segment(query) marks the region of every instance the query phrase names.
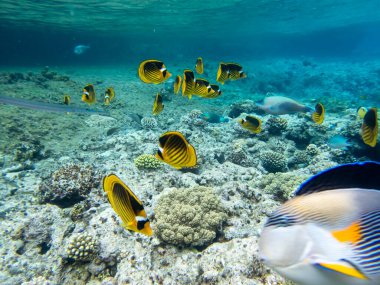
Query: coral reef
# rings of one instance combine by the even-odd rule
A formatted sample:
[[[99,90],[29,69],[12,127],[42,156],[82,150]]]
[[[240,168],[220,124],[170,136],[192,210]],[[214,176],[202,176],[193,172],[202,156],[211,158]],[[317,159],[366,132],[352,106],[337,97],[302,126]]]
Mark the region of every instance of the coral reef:
[[[263,167],[269,172],[281,172],[285,170],[287,166],[287,161],[286,157],[282,154],[277,152],[269,151],[265,152],[263,152],[260,156],[261,162]]]
[[[226,215],[218,197],[211,188],[204,187],[200,186],[189,189],[173,189],[160,197],[155,208],[155,225],[154,232],[160,240],[166,243],[185,246],[204,246],[210,244],[215,238],[222,222],[226,219]]]
[[[66,250],[67,256],[67,257],[76,261],[89,261],[94,258],[97,254],[98,250],[98,243],[94,237],[88,233],[84,232],[77,235],[72,238]]]
[[[277,199],[281,201],[285,201],[292,197],[294,193],[298,186],[309,177],[305,175],[300,175],[296,173],[269,173],[258,180],[254,184],[254,186],[262,190],[266,193],[273,195]]]
[[[63,166],[57,170],[51,173],[49,177],[40,183],[37,194],[41,203],[48,203],[55,204],[61,207],[69,207],[85,199],[92,189],[98,186],[101,180],[99,173],[90,165],[85,165],[69,163],[69,164]]]
[[[157,126],[157,122],[155,118],[149,117],[143,117],[141,120],[141,126],[145,129],[155,129]]]
[[[134,160],[134,162],[135,166],[139,169],[147,169],[149,170],[161,168],[163,164],[162,165],[161,161],[156,158],[155,157],[155,156],[147,154],[143,154],[139,156]]]
[[[266,121],[265,125],[265,129],[267,129],[270,134],[274,134],[276,135],[280,134],[286,130],[287,128],[288,123],[287,120],[281,117],[270,116],[270,118]]]
[[[256,111],[260,111],[260,110],[253,101],[249,100],[247,100],[240,102],[236,102],[232,104],[228,113],[228,116],[232,118],[236,118],[240,116],[243,113],[251,113]]]

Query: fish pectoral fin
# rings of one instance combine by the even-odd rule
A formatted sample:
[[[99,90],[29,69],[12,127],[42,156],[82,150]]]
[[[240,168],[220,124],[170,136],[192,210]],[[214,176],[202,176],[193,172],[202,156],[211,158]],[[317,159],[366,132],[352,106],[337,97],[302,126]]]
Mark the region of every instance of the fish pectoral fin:
[[[332,262],[328,261],[317,261],[313,263],[314,266],[321,269],[326,270],[337,272],[351,277],[359,279],[366,280],[368,279],[363,273],[351,264],[344,260],[340,260],[342,261],[336,261]]]

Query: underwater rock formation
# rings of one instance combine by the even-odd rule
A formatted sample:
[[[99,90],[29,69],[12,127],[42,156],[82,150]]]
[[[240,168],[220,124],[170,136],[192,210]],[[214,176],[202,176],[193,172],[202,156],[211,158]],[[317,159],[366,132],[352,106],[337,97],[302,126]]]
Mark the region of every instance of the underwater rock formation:
[[[98,186],[101,180],[99,173],[90,165],[76,165],[70,163],[53,172],[49,177],[40,183],[37,194],[41,203],[49,203],[57,205],[64,208],[69,207],[85,199],[92,189]]]

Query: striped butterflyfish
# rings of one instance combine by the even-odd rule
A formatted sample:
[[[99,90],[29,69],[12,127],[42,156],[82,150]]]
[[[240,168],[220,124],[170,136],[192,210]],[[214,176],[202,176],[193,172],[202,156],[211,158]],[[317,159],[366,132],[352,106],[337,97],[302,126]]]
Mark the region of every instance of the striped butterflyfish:
[[[312,114],[312,119],[315,123],[320,124],[322,124],[324,120],[325,114],[325,109],[322,103],[317,103],[315,107],[315,111]]]
[[[364,143],[372,147],[375,147],[377,143],[378,133],[378,126],[377,109],[375,108],[370,108],[366,113],[364,116],[362,125],[361,130],[361,135]]]
[[[243,70],[243,67],[239,64],[235,63],[226,63],[228,70],[228,78],[231,80],[235,80],[248,77],[247,76],[246,74]]]
[[[229,72],[227,64],[226,64],[222,62],[219,65],[217,73],[216,81],[222,83],[220,84],[224,84],[224,82],[228,80]]]
[[[194,148],[186,139],[182,133],[175,131],[167,132],[160,136],[159,141],[159,148],[156,154],[156,158],[164,162],[177,169],[186,168],[190,168],[196,166],[197,162],[197,158],[196,153]]]
[[[260,119],[249,115],[244,118],[239,119],[238,121],[241,126],[245,129],[249,130],[250,132],[255,133],[257,134],[261,132],[262,129],[261,128],[262,123]]]
[[[195,83],[195,77],[193,71],[187,69],[185,70],[184,70],[182,86],[182,96],[185,97],[187,96],[190,100],[192,97],[192,95],[194,91]]]
[[[138,71],[139,78],[144,82],[147,83],[159,84],[167,80],[171,75],[171,73],[166,69],[165,64],[161,61],[150,59],[152,60],[146,60],[140,63]]]
[[[203,61],[201,57],[198,57],[197,61],[196,62],[195,69],[198,74],[203,74],[204,70]]]
[[[103,188],[107,195],[110,203],[112,207],[116,213],[121,219],[124,227],[128,230],[134,231],[148,236],[152,235],[151,227],[142,203],[131,190],[119,177],[114,174],[110,174],[103,179]]]
[[[317,285],[327,284],[332,285],[354,284],[371,285],[380,285],[380,164],[376,162],[361,162],[351,164],[341,165],[327,170],[312,177],[302,184],[295,192],[295,197],[287,201],[270,215],[264,226],[259,242],[259,254],[264,262],[282,275],[298,284]]]
[[[64,95],[63,103],[66,105],[69,105],[71,100],[71,97],[68,95]]]
[[[206,80],[201,78],[199,78],[195,80],[195,82],[193,94],[196,95],[203,97],[207,97],[209,95],[214,93],[214,91],[211,86],[209,82],[209,81]]]
[[[154,114],[152,115],[157,115],[161,113],[163,110],[164,109],[163,100],[162,96],[158,93],[157,94],[154,101],[152,113]]]
[[[359,119],[363,119],[368,110],[367,108],[363,107],[359,107],[357,110],[357,114]]]
[[[109,105],[112,100],[114,99],[115,95],[114,88],[112,87],[110,87],[106,89],[104,96],[104,103],[105,105]]]
[[[82,95],[82,101],[88,103],[88,104],[92,104],[96,102],[96,97],[94,87],[92,84],[89,84],[84,87]]]
[[[211,89],[212,89],[210,93],[203,95],[199,95],[199,94],[197,95],[203,98],[207,98],[210,99],[219,97],[222,93],[222,92],[219,87],[219,86],[214,84],[210,84]]]
[[[181,76],[179,75],[177,75],[175,80],[174,83],[174,93],[177,94],[178,94],[179,91],[181,86],[182,80]]]

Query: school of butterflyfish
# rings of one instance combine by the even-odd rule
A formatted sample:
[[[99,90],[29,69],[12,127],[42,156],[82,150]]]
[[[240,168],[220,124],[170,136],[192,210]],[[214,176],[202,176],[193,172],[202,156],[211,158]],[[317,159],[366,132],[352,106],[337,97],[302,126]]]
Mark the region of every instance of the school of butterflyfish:
[[[326,170],[314,176],[299,186],[293,198],[287,201],[270,215],[261,234],[259,242],[259,253],[264,263],[282,275],[300,284],[309,285],[380,285],[380,164],[375,162],[361,162],[352,164],[347,164]],[[110,174],[103,178],[103,188],[113,209],[120,218],[125,229],[149,236],[153,234],[147,214],[142,203],[133,191],[115,174]],[[196,149],[180,131],[167,131],[158,138],[156,158],[177,170],[196,168],[198,162]],[[268,114],[277,115],[301,113],[310,113],[310,119],[319,125],[323,124],[326,115],[324,106],[320,101],[312,108],[287,97],[279,96],[268,96],[256,104],[258,108]],[[183,74],[175,76],[173,92],[189,99],[193,96],[210,99],[219,97],[223,94],[219,86],[204,78],[198,78],[191,69],[184,69]],[[357,119],[362,121],[360,131],[363,142],[370,147],[376,147],[378,136],[378,122],[377,109],[373,107],[358,107],[357,112]],[[138,70],[138,76],[145,84],[161,84],[172,76],[163,62],[155,59],[141,61]],[[220,62],[216,76],[216,82],[222,84],[226,82],[248,78],[240,64],[229,62]],[[260,117],[247,114],[237,120],[237,124],[254,135],[261,133],[265,126]],[[43,110],[57,109],[56,106],[42,106],[23,100],[0,97],[0,102]],[[96,92],[93,84],[88,84],[83,88],[82,101],[90,105],[96,103]],[[157,116],[164,111],[164,97],[158,92],[153,100],[152,115]],[[211,123],[229,122],[229,119],[210,113],[204,113],[199,117]],[[104,93],[104,105],[109,106],[115,99],[115,92],[113,87],[107,87]],[[204,60],[200,57],[196,59],[195,70],[197,75],[205,74]],[[71,101],[70,95],[65,94],[62,104],[69,105]]]

